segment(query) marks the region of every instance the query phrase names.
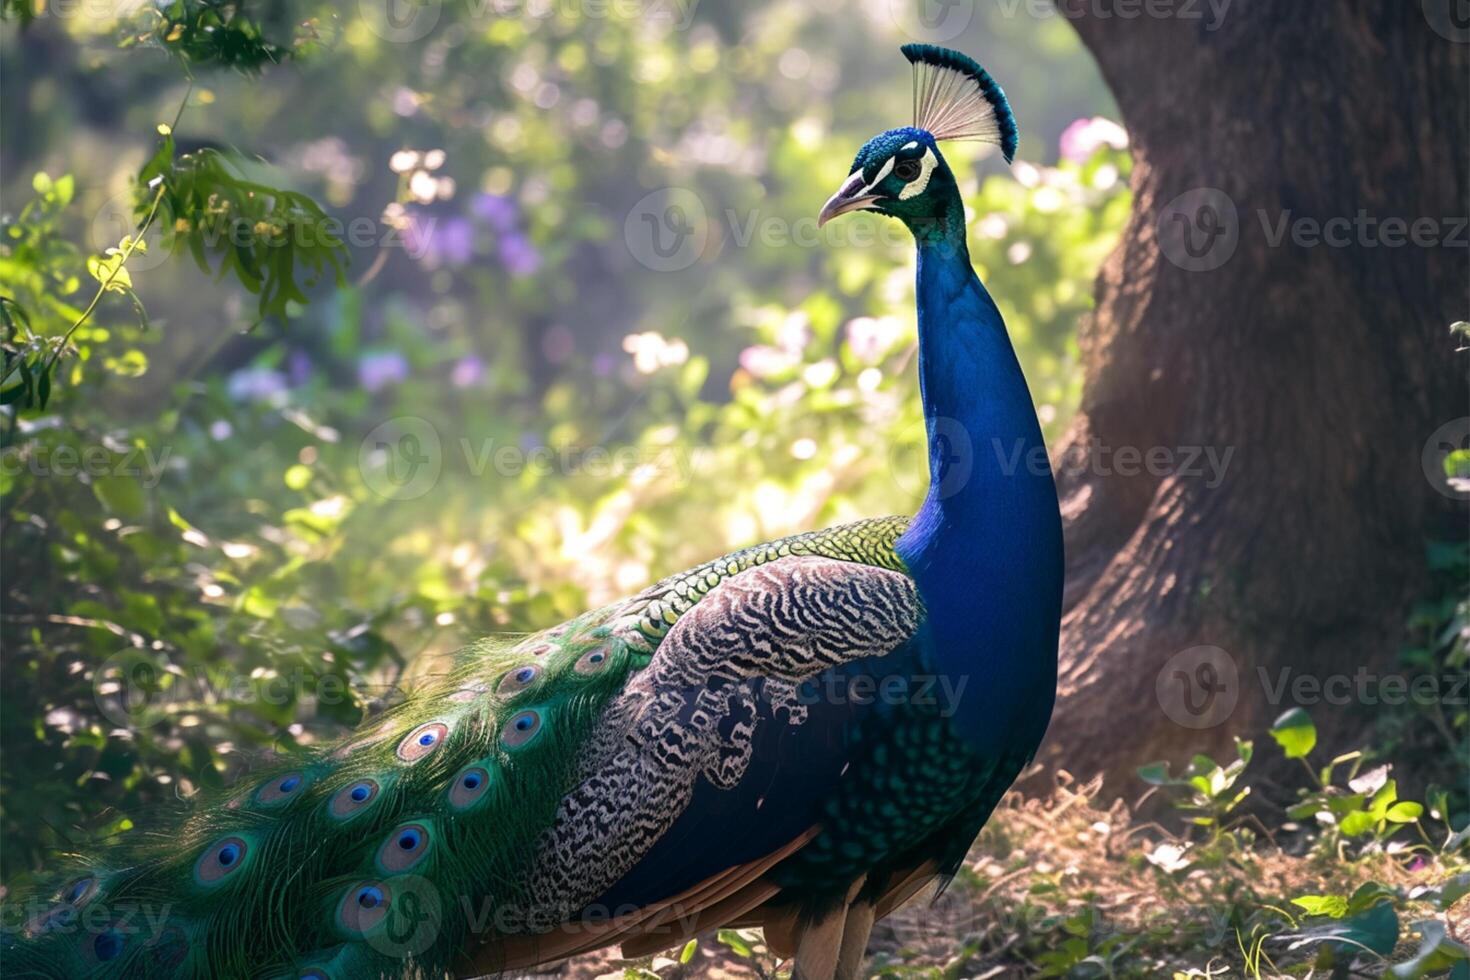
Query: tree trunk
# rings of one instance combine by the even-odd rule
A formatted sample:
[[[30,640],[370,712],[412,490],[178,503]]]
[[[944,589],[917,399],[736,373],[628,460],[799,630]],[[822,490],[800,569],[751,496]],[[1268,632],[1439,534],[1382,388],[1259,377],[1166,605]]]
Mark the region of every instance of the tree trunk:
[[[1233,0],[1218,17],[1204,0],[1058,0],[1112,87],[1132,140],[1134,211],[1120,245],[1098,276],[1096,313],[1083,335],[1086,380],[1081,410],[1056,455],[1068,553],[1059,701],[1040,761],[1080,776],[1105,771],[1112,789],[1131,796],[1138,763],[1228,750],[1229,736],[1260,737],[1276,715],[1299,703],[1310,711],[1328,748],[1338,748],[1362,720],[1358,669],[1381,675],[1394,670],[1408,607],[1424,585],[1426,539],[1465,532],[1465,506],[1433,487],[1420,461],[1427,439],[1445,423],[1463,440],[1467,405],[1466,363],[1456,358],[1448,325],[1466,317],[1470,40],[1461,0]]]

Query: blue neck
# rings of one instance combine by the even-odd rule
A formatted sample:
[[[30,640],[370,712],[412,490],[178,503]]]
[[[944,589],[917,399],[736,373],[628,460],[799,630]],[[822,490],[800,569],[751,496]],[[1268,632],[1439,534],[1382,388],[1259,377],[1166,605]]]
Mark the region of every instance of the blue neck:
[[[931,662],[941,674],[965,680],[964,693],[952,718],[957,731],[980,752],[1038,742],[1049,720],[1056,682],[1056,654],[1062,578],[1062,536],[1055,486],[1029,391],[998,309],[970,265],[963,221],[946,222],[918,238],[917,298],[921,395],[928,431],[931,484],[926,498],[897,546],[926,604]]]

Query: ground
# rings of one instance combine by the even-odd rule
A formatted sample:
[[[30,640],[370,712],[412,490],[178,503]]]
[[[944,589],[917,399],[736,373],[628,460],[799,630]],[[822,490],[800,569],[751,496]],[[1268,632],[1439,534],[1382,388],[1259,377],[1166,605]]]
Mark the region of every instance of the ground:
[[[1072,785],[1065,777],[1049,799],[1006,800],[976,842],[960,875],[942,895],[923,894],[875,927],[865,969],[868,976],[954,978],[1051,977],[1296,977],[1338,975],[1325,968],[1326,927],[1355,942],[1393,925],[1398,938],[1390,954],[1361,953],[1352,975],[1373,976],[1412,960],[1424,942],[1417,923],[1441,922],[1450,940],[1470,940],[1470,899],[1454,895],[1470,886],[1463,842],[1446,850],[1404,832],[1383,845],[1350,843],[1286,818],[1271,830],[1259,815],[1243,815],[1218,834],[1196,828],[1182,834],[1134,816],[1154,789],[1131,802],[1100,803],[1096,785]],[[565,963],[556,975],[572,978],[776,977],[787,972],[764,948],[756,931],[705,933],[693,949],[677,948],[654,958],[623,962],[613,950]],[[1310,910],[1340,911],[1357,891],[1367,911],[1312,916]]]

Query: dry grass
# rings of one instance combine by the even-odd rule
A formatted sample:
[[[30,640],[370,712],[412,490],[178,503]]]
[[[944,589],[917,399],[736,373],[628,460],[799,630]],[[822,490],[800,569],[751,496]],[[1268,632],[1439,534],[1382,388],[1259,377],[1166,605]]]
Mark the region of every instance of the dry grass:
[[[1094,784],[1080,785],[1063,775],[1049,799],[1008,799],[995,813],[954,882],[936,898],[930,890],[876,926],[870,943],[867,970],[870,976],[977,978],[1048,976],[1191,977],[1372,976],[1409,957],[1418,946],[1410,924],[1438,919],[1457,941],[1470,940],[1470,897],[1440,911],[1426,890],[1468,870],[1463,852],[1454,860],[1419,842],[1370,850],[1353,858],[1326,850],[1315,834],[1287,823],[1272,834],[1257,818],[1243,818],[1226,833],[1180,836],[1153,822],[1137,820],[1126,803],[1100,804]],[[1289,951],[1287,935],[1301,926],[1302,911],[1289,900],[1304,895],[1348,895],[1370,880],[1391,890],[1401,926],[1399,948],[1387,959],[1366,953],[1348,974],[1313,966],[1317,947]],[[677,962],[678,948],[658,958],[626,962],[610,951],[568,962],[557,973],[567,977],[774,977],[786,971],[765,950],[756,932],[745,932],[749,955],[740,955],[712,933],[702,936],[687,966]],[[1246,961],[1254,942],[1265,952],[1253,964]]]

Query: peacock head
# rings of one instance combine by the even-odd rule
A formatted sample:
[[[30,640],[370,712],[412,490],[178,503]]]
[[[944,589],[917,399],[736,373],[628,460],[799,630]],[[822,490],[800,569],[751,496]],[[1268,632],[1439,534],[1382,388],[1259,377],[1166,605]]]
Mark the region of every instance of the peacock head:
[[[1013,159],[1018,137],[1015,120],[1003,90],[977,62],[962,53],[929,45],[909,44],[900,49],[914,68],[914,125],[886,131],[868,141],[860,150],[844,183],[821,209],[818,226],[841,214],[866,209],[901,219],[919,239],[963,232],[963,211],[957,183],[937,144],[943,140],[971,140],[997,144],[1008,163]]]

